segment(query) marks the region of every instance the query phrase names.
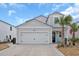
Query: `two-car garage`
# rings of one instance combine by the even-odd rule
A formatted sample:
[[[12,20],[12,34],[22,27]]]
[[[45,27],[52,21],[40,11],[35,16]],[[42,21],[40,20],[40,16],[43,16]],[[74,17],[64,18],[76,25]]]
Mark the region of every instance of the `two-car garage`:
[[[18,27],[17,28],[17,41],[15,42],[22,44],[47,44],[52,43],[52,37],[51,28],[52,27],[48,26],[47,25],[35,20],[34,20],[32,21],[31,21],[27,23],[23,24]]]

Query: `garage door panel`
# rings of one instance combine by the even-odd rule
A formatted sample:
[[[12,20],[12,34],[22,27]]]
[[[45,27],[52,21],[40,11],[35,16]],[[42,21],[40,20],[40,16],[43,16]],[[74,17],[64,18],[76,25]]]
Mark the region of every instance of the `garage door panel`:
[[[36,38],[40,43],[40,41],[44,41],[48,40],[48,33],[44,32],[39,32],[37,33],[36,34]]]
[[[21,42],[24,43],[47,43],[49,38],[48,33],[49,32],[21,32]]]
[[[21,40],[24,42],[28,41],[27,42],[31,41],[29,42],[33,41],[34,37],[34,33],[28,32],[24,32],[26,33],[21,33],[22,37],[21,35]]]

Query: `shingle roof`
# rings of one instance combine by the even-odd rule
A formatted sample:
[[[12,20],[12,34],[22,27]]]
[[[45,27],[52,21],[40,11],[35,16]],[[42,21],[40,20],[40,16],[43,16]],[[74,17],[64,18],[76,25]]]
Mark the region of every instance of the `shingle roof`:
[[[24,22],[24,23],[23,23],[19,25],[15,27],[17,27],[25,23],[28,23],[29,22],[33,20],[38,20],[35,18],[41,17],[45,17],[46,19],[46,17],[41,15],[39,16],[38,16],[34,18]]]
[[[4,21],[0,20],[0,22],[2,22],[8,25],[15,27],[15,26],[8,23]]]

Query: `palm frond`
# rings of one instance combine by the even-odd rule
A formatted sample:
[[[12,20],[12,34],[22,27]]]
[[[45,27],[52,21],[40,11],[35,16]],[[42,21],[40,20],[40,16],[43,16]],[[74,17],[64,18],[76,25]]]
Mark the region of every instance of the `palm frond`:
[[[79,25],[78,27],[77,23],[72,23],[71,26],[72,30],[75,32],[79,29]]]
[[[71,15],[67,15],[69,16],[65,16],[64,19],[66,25],[68,25],[72,22],[72,18]]]
[[[78,27],[79,29],[79,26]]]

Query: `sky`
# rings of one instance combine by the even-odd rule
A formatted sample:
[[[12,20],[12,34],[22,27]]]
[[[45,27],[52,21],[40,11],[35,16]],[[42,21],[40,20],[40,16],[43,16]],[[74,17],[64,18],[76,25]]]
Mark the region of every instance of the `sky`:
[[[77,3],[0,3],[0,20],[2,20],[6,22],[15,26],[16,26],[26,21],[34,18],[41,15],[45,16],[49,16],[47,15],[51,14],[55,12],[59,12],[65,15],[69,15],[69,14],[73,17],[73,21],[76,22],[78,21],[79,17],[79,4]]]

